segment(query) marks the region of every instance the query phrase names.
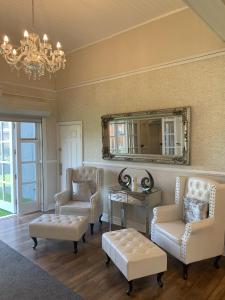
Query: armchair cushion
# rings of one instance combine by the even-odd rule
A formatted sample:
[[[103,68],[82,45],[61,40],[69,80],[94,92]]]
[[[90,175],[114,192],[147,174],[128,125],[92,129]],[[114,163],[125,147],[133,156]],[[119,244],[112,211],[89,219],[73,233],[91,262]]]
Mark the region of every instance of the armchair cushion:
[[[91,206],[91,204],[90,202],[80,201],[70,201],[65,204],[65,205],[60,207],[60,212],[61,214],[70,215],[68,214],[75,215],[81,215],[81,216],[85,215],[85,216],[89,215],[90,210]]]
[[[207,218],[208,216],[208,210],[209,206],[207,201],[202,201],[197,199],[186,197],[184,197],[183,208],[184,209],[183,216],[183,221],[186,223],[190,223],[196,221],[202,220]]]
[[[155,230],[165,236],[170,240],[175,243],[180,245],[182,241],[181,239],[183,235],[185,228],[185,224],[184,222],[180,220],[175,220],[177,221],[169,222],[159,223],[155,224]]]

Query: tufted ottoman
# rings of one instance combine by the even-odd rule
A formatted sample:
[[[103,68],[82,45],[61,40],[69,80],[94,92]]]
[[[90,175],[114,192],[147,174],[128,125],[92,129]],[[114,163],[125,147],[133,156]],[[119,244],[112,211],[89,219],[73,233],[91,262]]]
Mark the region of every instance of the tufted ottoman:
[[[132,280],[153,274],[157,274],[157,280],[160,286],[164,286],[161,280],[162,273],[167,270],[167,258],[166,253],[148,239],[134,229],[130,228],[104,233],[102,236],[102,247],[106,254],[108,259],[106,264],[109,264],[110,258],[128,280],[129,288],[126,294],[130,295],[133,287],[132,284]]]
[[[83,216],[63,215],[45,214],[33,220],[29,225],[29,233],[34,242],[34,250],[37,246],[37,237],[42,238],[52,239],[65,240],[74,241],[74,252],[77,253],[77,242],[82,238],[85,243],[85,233],[88,227],[88,222],[87,217]]]

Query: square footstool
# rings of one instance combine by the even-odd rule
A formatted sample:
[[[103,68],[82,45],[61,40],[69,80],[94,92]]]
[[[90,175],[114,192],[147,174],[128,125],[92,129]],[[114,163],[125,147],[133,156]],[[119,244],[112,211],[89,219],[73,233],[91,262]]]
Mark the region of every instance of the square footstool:
[[[85,243],[85,234],[88,228],[88,221],[87,217],[83,216],[63,215],[48,214],[44,214],[29,223],[29,233],[31,238],[33,239],[34,243],[33,249],[37,248],[37,237],[41,238],[61,240],[73,241],[74,245],[74,251],[76,254],[78,250],[77,247],[77,242],[82,238]]]
[[[167,269],[167,256],[165,252],[152,242],[140,233],[134,229],[130,228],[120,230],[107,232],[102,235],[102,247],[105,252],[107,256],[107,260],[106,264],[110,264],[109,263],[111,259],[128,281],[129,287],[127,293],[129,296],[132,291],[133,285],[133,280],[139,278],[150,275],[157,274],[157,280],[161,288],[163,284],[160,278]]]

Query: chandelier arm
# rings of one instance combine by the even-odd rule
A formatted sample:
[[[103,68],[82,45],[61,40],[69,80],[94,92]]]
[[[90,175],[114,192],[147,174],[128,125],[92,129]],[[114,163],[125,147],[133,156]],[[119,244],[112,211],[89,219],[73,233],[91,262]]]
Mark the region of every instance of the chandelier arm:
[[[7,54],[8,53],[4,53],[3,55],[7,63],[15,65],[16,64],[21,61],[23,56],[25,56],[27,55],[23,52],[22,52],[18,55],[13,55],[12,52],[11,50],[11,52]],[[17,50],[17,51],[21,51],[19,47]]]

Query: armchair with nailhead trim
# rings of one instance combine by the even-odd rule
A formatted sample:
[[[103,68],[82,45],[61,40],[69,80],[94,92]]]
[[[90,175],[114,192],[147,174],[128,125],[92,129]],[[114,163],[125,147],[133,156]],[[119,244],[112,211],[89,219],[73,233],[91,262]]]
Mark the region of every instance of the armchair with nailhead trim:
[[[187,270],[190,263],[210,258],[215,257],[214,265],[218,268],[218,261],[224,250],[225,215],[225,185],[209,179],[201,177],[176,177],[175,204],[158,207],[153,210],[153,217],[151,229],[151,240],[183,263],[183,276],[186,280],[188,275]],[[209,202],[209,208],[208,217],[202,220],[186,223],[183,220],[183,196]]]
[[[90,224],[91,234],[93,234],[94,223],[98,220],[101,224],[102,208],[100,190],[101,185],[102,169],[93,167],[84,166],[76,169],[68,168],[66,172],[66,191],[61,192],[55,195],[55,208],[57,213],[64,215],[68,215],[87,216]]]

